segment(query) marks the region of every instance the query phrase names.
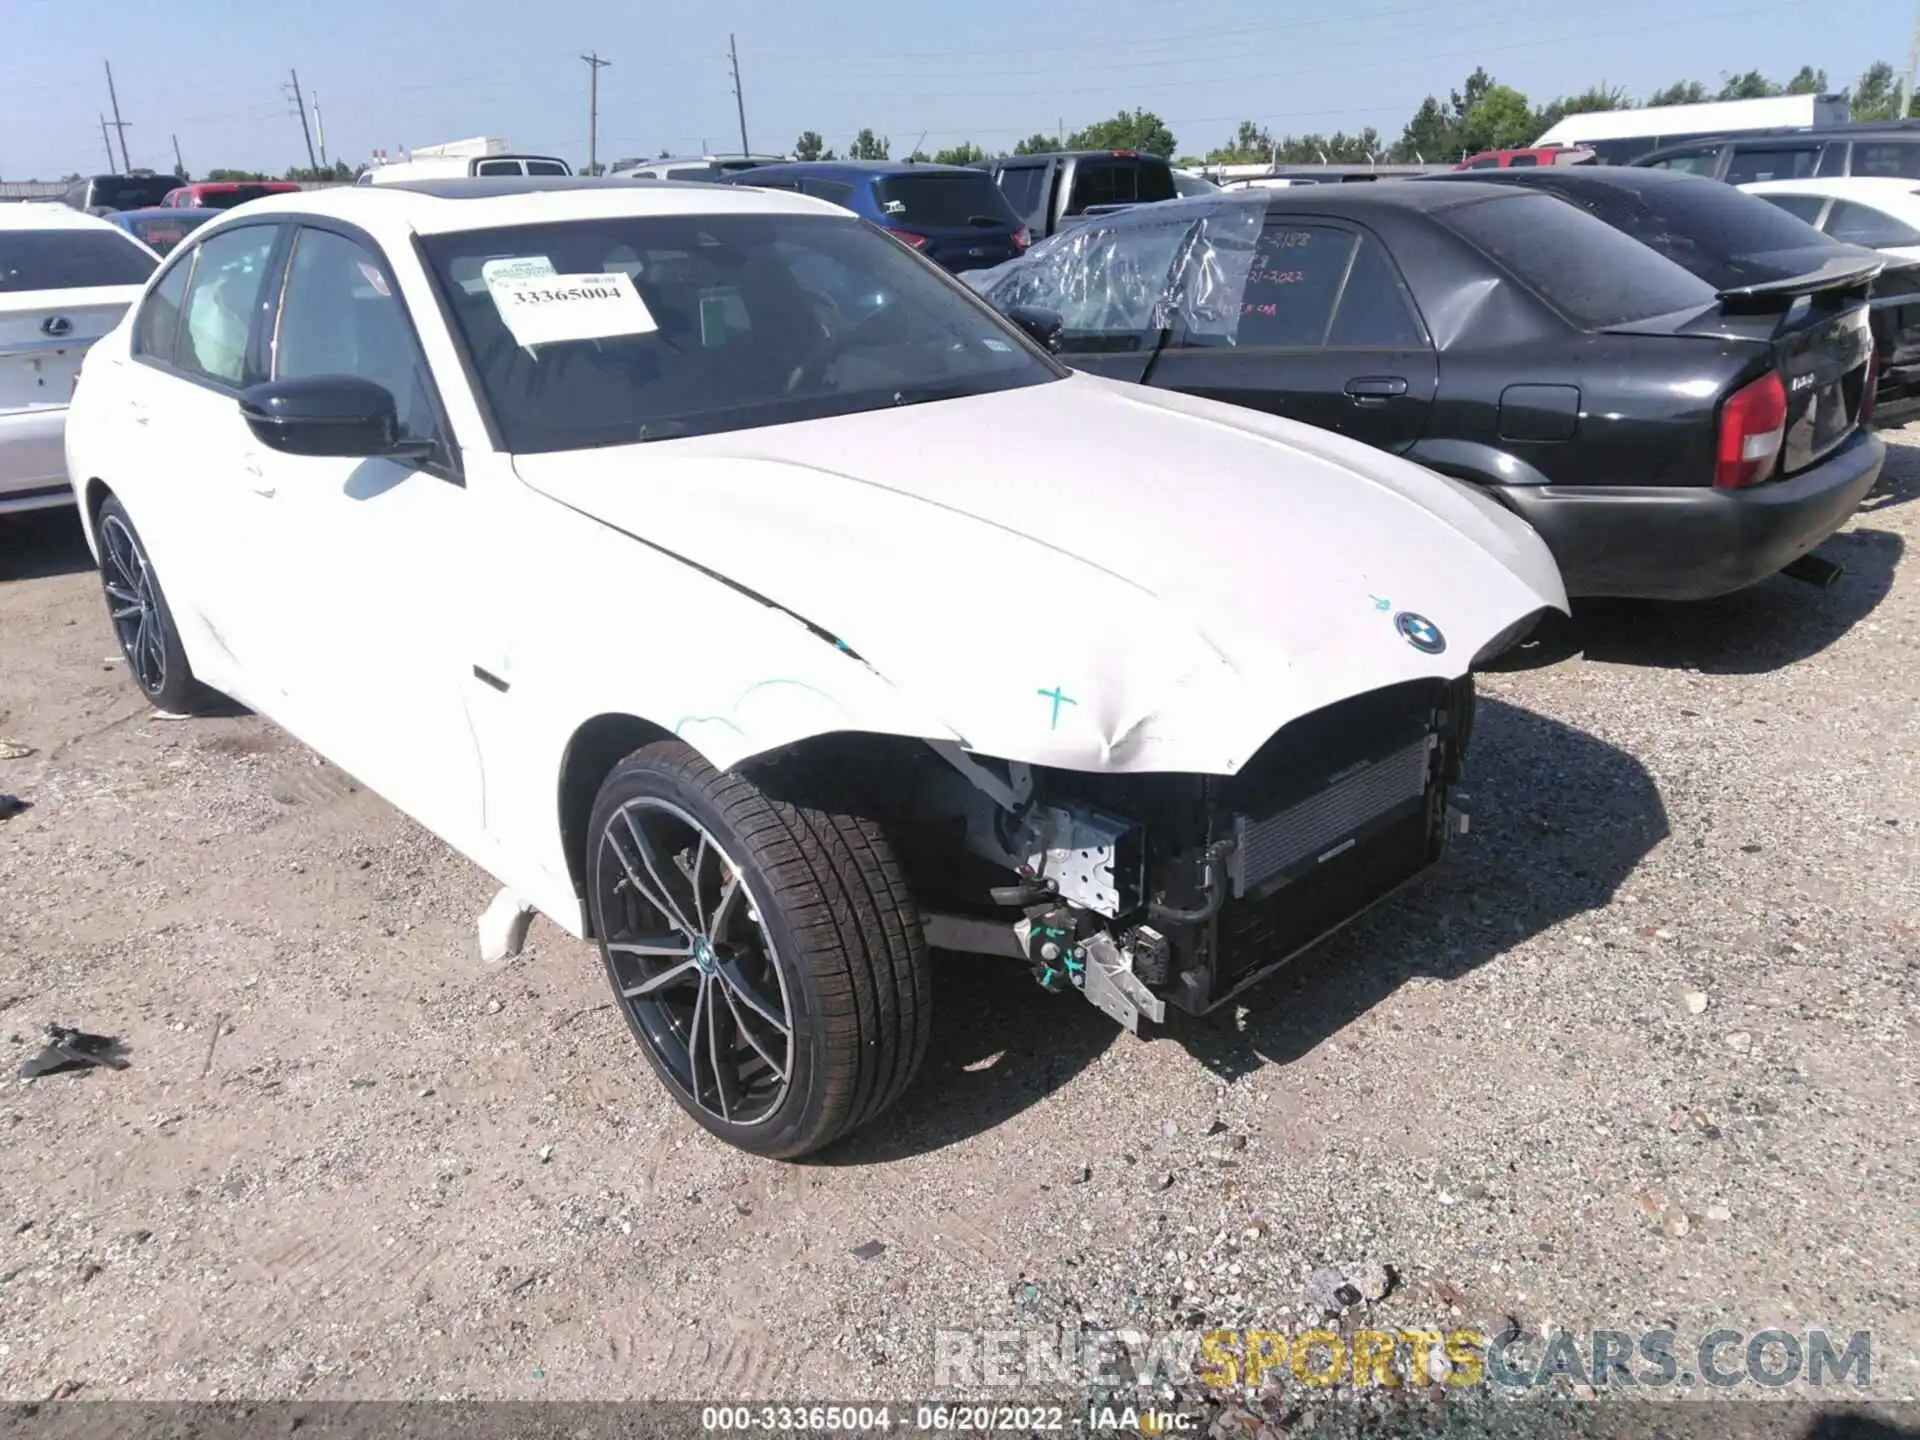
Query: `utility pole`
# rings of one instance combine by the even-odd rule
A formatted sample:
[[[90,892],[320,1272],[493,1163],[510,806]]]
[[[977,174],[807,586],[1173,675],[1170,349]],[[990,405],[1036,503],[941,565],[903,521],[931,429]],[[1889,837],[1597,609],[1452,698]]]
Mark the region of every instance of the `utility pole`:
[[[110,62],[104,62],[114,118],[113,125],[118,135],[123,173],[131,169],[125,142],[125,130],[128,124],[122,120],[112,75]],[[108,162],[111,164],[111,153]]]
[[[730,31],[729,38],[729,46],[733,85],[739,120],[742,153],[743,157],[750,153],[744,111],[744,102],[740,76],[739,63],[734,36]]]
[[[287,88],[291,91],[296,113],[301,121],[309,162],[309,171],[317,173],[319,165],[315,155],[313,139],[307,116],[304,99],[301,92],[296,71],[290,70],[290,84]]]
[[[176,135],[170,135],[176,163],[175,173],[184,179],[187,173],[181,155]]]
[[[323,118],[319,96],[317,91],[312,99],[313,122],[316,135],[320,164],[324,167],[327,163]]]
[[[114,167],[114,160],[112,146],[108,131],[108,124],[103,114],[99,116],[103,143],[106,153],[108,171],[112,171]]]
[[[590,74],[589,93],[589,150],[587,174],[598,174],[597,149],[597,93],[598,71],[609,66],[611,62],[599,57],[596,49],[580,57],[589,67]]]
[[[1909,52],[1907,69],[1898,92],[1898,104],[1894,119],[1903,121],[1909,117],[1915,92],[1916,73],[1920,71],[1920,11],[1917,11],[1914,35]]]

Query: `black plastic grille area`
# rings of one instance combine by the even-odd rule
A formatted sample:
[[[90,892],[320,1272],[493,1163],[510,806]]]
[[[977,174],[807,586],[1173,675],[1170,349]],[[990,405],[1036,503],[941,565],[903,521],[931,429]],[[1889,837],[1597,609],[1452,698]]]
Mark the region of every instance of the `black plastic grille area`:
[[[1230,900],[1216,923],[1215,970],[1211,1004],[1217,1004],[1251,977],[1313,943],[1424,869],[1436,857],[1430,806],[1424,806],[1356,844],[1353,849],[1320,865],[1309,875],[1258,901]]]

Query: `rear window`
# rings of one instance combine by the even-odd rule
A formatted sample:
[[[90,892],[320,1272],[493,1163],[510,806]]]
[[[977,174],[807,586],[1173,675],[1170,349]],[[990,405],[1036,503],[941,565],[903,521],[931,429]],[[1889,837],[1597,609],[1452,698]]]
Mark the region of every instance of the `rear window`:
[[[570,173],[563,162],[548,160],[530,160],[526,162],[526,174],[537,176],[565,176]]]
[[[1802,274],[1816,267],[1824,257],[1805,252],[1825,250],[1833,243],[1784,210],[1726,184],[1701,180],[1649,185],[1635,192],[1598,183],[1556,192],[1720,290]]]
[[[205,222],[206,216],[144,216],[126,221],[137,237],[164,257],[189,234]]]
[[[883,176],[874,180],[874,195],[881,211],[888,219],[910,227],[920,225],[932,228],[1016,227],[1021,223],[998,186],[983,172],[971,171],[955,173],[933,173]]]
[[[1163,163],[1134,158],[1116,157],[1087,159],[1078,163],[1067,214],[1080,214],[1091,206],[1114,204],[1150,203],[1173,199],[1176,195],[1170,167]]]
[[[1495,261],[1578,326],[1596,329],[1715,303],[1714,289],[1642,244],[1551,195],[1534,193],[1472,202],[1438,213],[1437,218]]]
[[[198,203],[201,207],[226,210],[245,202],[280,192],[265,185],[255,184],[239,184],[229,188],[209,188],[198,192]]]
[[[92,206],[121,210],[145,208],[161,204],[167,194],[180,187],[181,181],[175,176],[127,177],[95,181],[91,202]]]
[[[1835,240],[1871,248],[1888,248],[1920,246],[1920,231],[1887,213],[1863,204],[1841,200],[1836,202],[1824,228]]]
[[[130,240],[117,234],[54,228],[46,231],[0,230],[0,293],[87,287],[144,284],[156,267],[156,261]]]
[[[1855,141],[1852,150],[1851,173],[1856,176],[1875,176],[1897,178],[1920,179],[1920,138],[1909,140],[1873,141]]]

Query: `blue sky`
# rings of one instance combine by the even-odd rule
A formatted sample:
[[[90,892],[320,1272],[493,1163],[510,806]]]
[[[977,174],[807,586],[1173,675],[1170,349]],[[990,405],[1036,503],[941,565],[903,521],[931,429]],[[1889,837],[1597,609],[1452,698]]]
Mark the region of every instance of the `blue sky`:
[[[1035,131],[1076,126],[1137,104],[1158,112],[1192,153],[1223,142],[1243,116],[1283,133],[1377,127],[1391,139],[1426,92],[1444,95],[1478,62],[1537,102],[1602,81],[1642,94],[1669,81],[1758,68],[1782,79],[1804,62],[1824,67],[1838,89],[1878,58],[1903,62],[1915,17],[1905,0],[1619,0],[1606,5],[1559,7],[1528,0],[1463,0],[1453,5],[1374,0],[1314,5],[1256,0],[973,0],[965,5],[843,0],[828,6],[732,0],[664,7],[598,0],[323,0],[323,4],[227,0],[6,0],[0,63],[0,179],[46,178],[103,164],[98,114],[109,107],[102,61],[111,59],[134,165],[170,167],[174,134],[193,172],[223,165],[278,171],[305,160],[299,124],[281,90],[291,66],[323,107],[328,155],[358,161],[372,152],[490,133],[580,163],[586,153],[587,69],[578,56],[593,47],[614,63],[601,72],[601,158],[739,144],[725,56],[729,29],[737,33],[753,148],[783,151],[808,127],[842,150],[862,125],[890,136],[897,156],[925,133],[928,150],[967,139],[997,149]]]

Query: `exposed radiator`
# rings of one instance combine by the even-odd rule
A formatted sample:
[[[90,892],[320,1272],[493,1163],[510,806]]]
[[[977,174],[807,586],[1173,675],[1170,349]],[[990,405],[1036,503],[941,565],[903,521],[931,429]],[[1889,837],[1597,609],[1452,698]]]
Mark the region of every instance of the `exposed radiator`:
[[[1335,781],[1322,791],[1270,818],[1235,817],[1236,846],[1228,867],[1235,897],[1243,897],[1273,878],[1306,862],[1331,860],[1354,845],[1356,834],[1376,819],[1425,794],[1430,779],[1430,757],[1438,738],[1430,733],[1410,745]]]

